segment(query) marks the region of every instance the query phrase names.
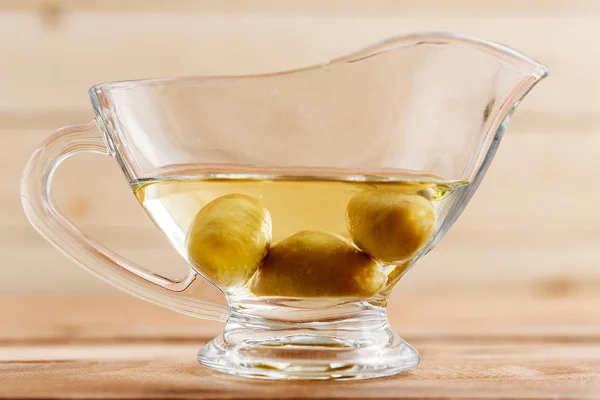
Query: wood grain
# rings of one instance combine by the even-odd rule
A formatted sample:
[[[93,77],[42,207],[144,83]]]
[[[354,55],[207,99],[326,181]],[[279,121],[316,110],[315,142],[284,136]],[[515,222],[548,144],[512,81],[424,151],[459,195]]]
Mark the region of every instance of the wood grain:
[[[330,0],[326,2],[310,1],[298,2],[291,0],[224,0],[217,2],[209,0],[173,0],[166,4],[160,1],[129,0],[125,2],[117,0],[107,0],[100,2],[89,0],[0,0],[0,8],[6,10],[17,10],[38,11],[50,5],[66,12],[79,11],[105,12],[110,11],[132,11],[142,13],[168,11],[186,13],[190,12],[211,13],[249,13],[282,15],[361,16],[413,15],[474,16],[494,14],[501,16],[558,16],[584,12],[593,13],[600,11],[596,2],[592,0],[549,0],[531,0],[525,3],[514,0],[488,4],[475,0],[455,0],[450,7],[444,0],[373,0],[366,4],[360,0]]]
[[[350,399],[416,398],[455,399],[470,398],[515,399],[529,398],[542,399],[570,398],[583,399],[596,399],[600,389],[600,351],[597,345],[582,344],[550,345],[529,344],[525,345],[418,344],[424,359],[418,368],[395,377],[363,382],[313,382],[308,385],[302,382],[264,382],[226,376],[208,370],[198,365],[195,358],[200,343],[193,345],[150,345],[104,346],[17,348],[1,349],[9,358],[13,353],[23,358],[0,362],[0,396],[7,398],[86,398],[107,399],[111,398],[196,399],[327,399],[331,398]]]
[[[394,35],[423,31],[447,31],[464,33],[508,44],[547,64],[556,78],[549,80],[532,92],[521,109],[552,115],[556,113],[595,113],[600,108],[599,81],[594,76],[600,62],[600,56],[589,50],[589,38],[597,36],[600,28],[589,13],[598,7],[569,7],[570,13],[560,11],[564,4],[557,8],[554,15],[543,18],[526,18],[522,15],[501,15],[492,10],[476,16],[458,15],[454,6],[440,4],[437,16],[391,14],[378,17],[308,14],[284,14],[231,12],[227,13],[174,13],[56,11],[47,23],[44,12],[33,8],[0,13],[0,51],[5,54],[0,84],[4,89],[0,97],[0,110],[7,112],[28,112],[42,113],[50,109],[60,110],[83,109],[88,106],[86,89],[94,84],[107,81],[169,76],[215,74],[237,74],[273,71],[320,63]],[[11,35],[19,35],[20,41],[10,40]]]
[[[299,398],[435,398],[548,399],[563,398],[594,399],[600,391],[600,298],[596,292],[557,289],[544,292],[519,291],[511,292],[446,292],[436,291],[395,298],[390,309],[390,317],[395,328],[421,351],[422,363],[418,368],[395,377],[361,382],[319,382],[307,383],[258,381],[232,377],[207,370],[196,363],[196,352],[205,340],[221,329],[221,324],[204,322],[172,313],[122,295],[2,296],[0,304],[0,315],[4,323],[0,327],[0,398],[199,398],[241,398],[246,399]]]
[[[450,288],[424,289],[419,292],[395,291],[392,295],[388,311],[391,324],[409,341],[446,342],[488,342],[511,343],[542,342],[563,343],[576,341],[583,343],[600,343],[600,291],[562,282],[554,282],[525,289],[488,288],[465,290]],[[97,293],[63,294],[5,294],[0,297],[0,315],[5,322],[0,327],[0,346],[26,345],[84,345],[118,343],[195,343],[206,340],[222,330],[222,324],[184,316],[115,291],[114,294]]]

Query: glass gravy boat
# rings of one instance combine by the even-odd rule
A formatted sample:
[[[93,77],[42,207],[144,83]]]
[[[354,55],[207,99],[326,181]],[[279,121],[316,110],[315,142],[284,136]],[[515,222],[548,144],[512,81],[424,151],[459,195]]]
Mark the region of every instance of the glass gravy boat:
[[[223,333],[206,344],[199,353],[199,363],[216,370],[244,376],[278,379],[358,379],[386,376],[416,367],[420,355],[393,331],[386,316],[387,297],[396,283],[441,239],[466,206],[489,166],[512,112],[532,87],[548,73],[545,67],[511,49],[495,43],[452,34],[416,34],[393,38],[323,65],[263,75],[198,77],[131,81],[100,84],[89,90],[96,117],[94,122],[60,129],[37,149],[29,161],[22,180],[22,200],[27,217],[40,234],[83,267],[116,286],[141,298],[191,316],[227,322]],[[163,277],[120,257],[84,234],[62,215],[51,198],[51,181],[55,170],[64,159],[81,151],[110,155],[119,163],[141,205],[191,267],[182,280]],[[202,299],[203,278],[217,286],[226,296],[229,307]]]

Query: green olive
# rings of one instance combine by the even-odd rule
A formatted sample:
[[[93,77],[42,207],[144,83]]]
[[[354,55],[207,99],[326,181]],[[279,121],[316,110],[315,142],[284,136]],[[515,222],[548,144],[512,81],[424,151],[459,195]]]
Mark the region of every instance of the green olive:
[[[344,297],[367,298],[377,293],[386,282],[387,278],[377,263],[366,254],[357,249],[338,236],[329,233],[316,231],[301,231],[282,240],[273,246],[265,257],[258,271],[251,281],[250,286],[251,292],[259,296],[306,297]]]
[[[347,227],[355,245],[379,261],[387,263],[393,263],[411,258],[429,242],[435,231],[436,214],[433,205],[424,197],[414,194],[405,194],[395,191],[377,189],[362,192],[351,199],[348,204],[346,212]]]
[[[244,285],[259,267],[261,260],[266,253],[271,239],[271,218],[268,210],[257,200],[249,196],[238,194],[232,194],[217,198],[203,207],[196,215],[187,234],[186,243],[188,259],[195,269],[220,287],[225,288],[235,287]]]

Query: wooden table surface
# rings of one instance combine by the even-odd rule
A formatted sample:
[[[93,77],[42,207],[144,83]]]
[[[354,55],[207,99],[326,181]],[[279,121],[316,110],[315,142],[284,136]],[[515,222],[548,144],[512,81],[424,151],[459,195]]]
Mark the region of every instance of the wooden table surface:
[[[421,351],[422,363],[418,368],[394,377],[357,382],[275,382],[233,377],[207,370],[196,363],[196,352],[206,340],[222,328],[221,324],[189,318],[120,294],[74,295],[3,295],[0,305],[0,398],[160,398],[169,399],[192,398],[241,398],[246,399],[289,398],[533,398],[600,398],[600,294],[566,285],[541,290],[501,292],[480,291],[409,294],[395,293],[389,317],[398,332]]]

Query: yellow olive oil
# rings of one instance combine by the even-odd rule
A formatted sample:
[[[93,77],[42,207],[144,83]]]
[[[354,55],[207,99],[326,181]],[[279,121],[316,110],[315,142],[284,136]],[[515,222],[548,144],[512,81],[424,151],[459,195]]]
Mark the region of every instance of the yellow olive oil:
[[[415,259],[430,247],[447,216],[452,213],[468,183],[403,179],[386,180],[365,178],[360,180],[290,178],[250,179],[232,175],[225,178],[190,176],[151,179],[138,182],[134,187],[136,197],[158,227],[163,231],[180,254],[201,274],[225,291],[243,290],[252,295],[291,298],[368,298],[390,288]]]

